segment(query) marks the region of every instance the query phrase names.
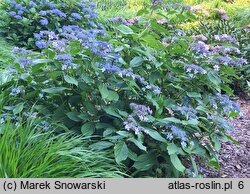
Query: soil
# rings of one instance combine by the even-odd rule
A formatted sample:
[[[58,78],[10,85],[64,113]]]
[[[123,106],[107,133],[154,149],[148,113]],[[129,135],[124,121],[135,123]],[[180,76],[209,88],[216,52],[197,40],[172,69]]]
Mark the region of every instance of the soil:
[[[221,165],[221,169],[220,171],[212,169],[207,167],[203,168],[202,173],[204,177],[213,178],[250,178],[250,101],[242,100],[238,100],[238,103],[241,107],[242,114],[229,122],[234,126],[234,130],[230,132],[230,135],[240,143],[239,147],[231,142],[222,143],[221,151],[219,155],[219,160]]]

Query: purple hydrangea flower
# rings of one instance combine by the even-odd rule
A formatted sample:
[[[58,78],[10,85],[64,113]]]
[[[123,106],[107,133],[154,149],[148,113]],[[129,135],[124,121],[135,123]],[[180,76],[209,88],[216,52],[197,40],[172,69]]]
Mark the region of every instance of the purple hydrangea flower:
[[[164,1],[162,0],[151,0],[153,6],[156,6],[162,3]]]

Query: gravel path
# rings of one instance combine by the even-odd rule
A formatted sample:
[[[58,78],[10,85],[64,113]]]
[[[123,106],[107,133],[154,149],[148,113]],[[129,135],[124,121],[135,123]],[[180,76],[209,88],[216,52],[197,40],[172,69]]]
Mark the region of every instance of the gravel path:
[[[229,122],[234,126],[235,130],[231,132],[231,136],[239,142],[240,146],[237,146],[230,142],[222,143],[222,147],[219,156],[221,166],[221,170],[219,172],[212,169],[206,168],[203,171],[204,177],[233,178],[250,178],[250,101],[239,100],[238,102],[241,106],[241,110],[243,114]]]

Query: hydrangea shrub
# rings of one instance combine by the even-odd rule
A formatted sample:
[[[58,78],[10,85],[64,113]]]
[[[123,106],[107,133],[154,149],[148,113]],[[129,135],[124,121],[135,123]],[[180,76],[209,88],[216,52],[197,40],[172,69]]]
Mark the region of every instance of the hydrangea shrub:
[[[114,26],[112,31],[107,32],[99,25],[88,27],[72,24],[67,24],[53,31],[43,29],[35,34],[35,45],[43,51],[37,54],[24,49],[16,48],[12,51],[21,57],[5,70],[10,74],[10,78],[0,85],[0,90],[14,97],[7,100],[4,105],[6,111],[19,115],[29,107],[33,107],[38,113],[63,124],[68,128],[89,137],[92,150],[114,149],[116,162],[126,165],[128,172],[135,177],[149,176],[160,177],[173,177],[184,176],[187,169],[191,170],[195,177],[199,176],[199,168],[196,163],[196,156],[204,158],[209,165],[219,168],[217,153],[220,149],[220,142],[230,140],[235,142],[227,133],[231,128],[225,118],[234,116],[239,113],[239,107],[229,97],[233,92],[228,86],[231,76],[236,76],[235,70],[245,63],[244,59],[237,57],[237,43],[233,37],[220,35],[214,37],[215,42],[211,44],[207,43],[207,38],[203,36],[190,37],[180,30],[167,30],[153,19],[149,19],[142,25],[130,25],[118,24]],[[5,122],[3,116],[1,122]]]
[[[94,20],[96,19],[97,13],[92,9],[96,7],[96,4],[91,2],[78,0],[73,0],[69,1],[63,0],[33,0],[35,1],[27,0],[12,0],[14,1],[4,0],[1,6],[2,13],[1,16],[1,33],[9,39],[13,41],[16,45],[37,48],[34,45],[34,33],[38,33],[42,30],[49,30],[57,32],[58,29],[65,25],[74,25],[76,24],[86,28],[95,26]]]

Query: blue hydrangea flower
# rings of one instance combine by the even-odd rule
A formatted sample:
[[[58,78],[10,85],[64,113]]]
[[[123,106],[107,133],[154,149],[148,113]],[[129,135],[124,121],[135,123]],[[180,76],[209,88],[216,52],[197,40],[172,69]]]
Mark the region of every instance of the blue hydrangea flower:
[[[6,120],[2,117],[0,120],[0,124],[3,124],[5,121]]]
[[[35,2],[31,1],[30,1],[29,5],[33,7],[36,7],[37,5]]]
[[[48,48],[47,47],[48,45],[47,44],[44,40],[39,40],[35,42],[35,45],[40,49]]]
[[[15,11],[11,11],[7,14],[10,16],[15,16],[16,14],[16,12]]]
[[[24,7],[20,4],[16,4],[15,7],[16,9],[20,10],[24,10],[26,8]]]
[[[42,19],[38,22],[43,26],[49,25],[47,24],[49,23],[48,19],[44,18],[46,19]]]
[[[11,1],[10,3],[10,7],[15,7],[17,3],[15,1]]]
[[[124,127],[127,131],[133,130],[131,131],[134,131],[136,135],[138,135],[142,132],[146,133],[147,134],[148,134],[148,130],[138,124],[136,120],[134,119],[132,115],[129,115],[126,121],[124,123],[123,121]]]
[[[25,58],[20,57],[22,58],[20,58],[14,62],[19,63],[21,68],[24,68],[28,65],[33,65],[33,61],[29,59]]]
[[[168,140],[172,140],[173,138],[173,134],[172,133],[168,133],[166,136],[166,137]]]
[[[51,9],[55,9],[56,8],[55,4],[51,3],[49,3],[49,8]]]
[[[39,39],[43,37],[41,34],[35,33],[34,34],[34,38]]]
[[[22,15],[23,13],[22,9],[21,11],[20,9],[17,13],[18,15]]]
[[[10,95],[14,95],[13,96],[17,95],[21,93],[21,90],[18,88],[13,88],[11,91]]]
[[[56,61],[57,60],[66,61],[70,61],[74,60],[74,56],[73,58],[70,54],[59,54],[55,56]]]
[[[81,20],[82,18],[82,16],[80,14],[76,13],[72,13],[71,16],[75,19]]]
[[[22,17],[19,15],[15,15],[17,16],[13,16],[18,20],[22,20]]]
[[[42,10],[38,13],[42,16],[46,16],[47,14],[47,12]]]
[[[54,10],[50,10],[51,15],[52,14],[55,14],[61,17],[62,17],[66,18],[66,14],[60,10],[58,9],[52,9]]]

